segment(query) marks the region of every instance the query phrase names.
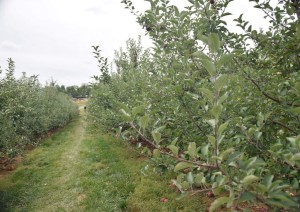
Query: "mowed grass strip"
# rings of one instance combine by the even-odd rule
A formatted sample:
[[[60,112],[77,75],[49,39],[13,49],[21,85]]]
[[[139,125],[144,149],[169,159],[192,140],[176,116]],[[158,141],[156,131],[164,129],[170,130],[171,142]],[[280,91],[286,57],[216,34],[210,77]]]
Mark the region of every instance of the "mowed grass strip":
[[[128,148],[123,141],[97,131],[92,128],[87,127],[84,114],[62,130],[44,141],[40,146],[29,153],[23,162],[13,174],[0,182],[0,211],[204,211],[206,207],[202,202],[202,196],[198,195],[177,200],[179,194],[170,184],[170,176],[160,176],[149,171],[147,176],[141,175],[141,169],[150,162],[140,157],[132,148]],[[168,202],[162,202],[160,198],[167,198]]]
[[[0,182],[0,203],[2,211],[59,211],[60,209],[69,210],[76,209],[79,203],[75,200],[80,189],[77,185],[79,180],[76,177],[76,167],[78,162],[76,158],[72,157],[78,147],[80,140],[78,140],[83,134],[83,129],[81,126],[82,119],[78,118],[70,123],[63,129],[53,135],[40,144],[40,146],[33,150],[25,156],[26,159],[19,166],[17,170],[9,177]]]
[[[171,211],[205,211],[207,204],[205,206],[204,201],[208,199],[200,194],[176,200],[180,195],[178,191],[171,185],[171,175],[158,175],[149,170],[146,176],[142,174],[143,168],[151,162],[148,159],[140,156],[132,147],[128,147],[124,142],[109,135],[105,135],[94,131],[87,136],[84,147],[81,151],[82,160],[89,166],[89,171],[82,173],[81,179],[82,187],[86,188],[84,203],[86,211],[140,211],[144,212]],[[167,202],[161,202],[162,197],[168,199]]]

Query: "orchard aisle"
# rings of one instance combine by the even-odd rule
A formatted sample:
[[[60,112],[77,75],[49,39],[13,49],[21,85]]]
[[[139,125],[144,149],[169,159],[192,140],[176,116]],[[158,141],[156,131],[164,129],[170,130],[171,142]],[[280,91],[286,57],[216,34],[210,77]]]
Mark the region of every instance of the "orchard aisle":
[[[0,211],[76,211],[181,211],[205,211],[207,206],[203,201],[205,197],[197,195],[176,200],[179,195],[178,190],[170,185],[171,175],[153,174],[152,169],[147,172],[144,168],[148,163],[146,159],[139,156],[133,149],[128,147],[123,141],[95,130],[87,124],[84,112],[81,108],[81,115],[65,127],[41,143],[39,147],[29,152],[23,161],[13,173],[0,180]]]
[[[24,161],[13,174],[0,182],[0,211],[108,211],[122,211],[126,206],[126,200],[128,196],[134,189],[134,172],[139,171],[140,166],[136,165],[137,169],[128,171],[125,165],[127,159],[133,161],[125,150],[126,155],[119,152],[118,148],[114,149],[110,148],[111,138],[102,135],[87,129],[86,118],[83,111],[81,116],[75,120],[59,132],[44,141],[40,146],[29,153]]]

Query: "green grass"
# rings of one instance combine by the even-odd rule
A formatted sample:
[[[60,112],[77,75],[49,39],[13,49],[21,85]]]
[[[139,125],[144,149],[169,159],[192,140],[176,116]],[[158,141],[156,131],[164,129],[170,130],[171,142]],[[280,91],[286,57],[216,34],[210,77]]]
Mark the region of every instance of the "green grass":
[[[203,205],[201,196],[197,195],[177,200],[176,199],[179,195],[175,189],[170,186],[170,176],[160,176],[150,172],[148,176],[141,175],[141,170],[148,162],[147,160],[139,157],[132,149],[127,147],[123,142],[109,135],[105,135],[90,128],[86,127],[86,123],[83,115],[72,122],[62,130],[44,141],[40,146],[29,153],[23,162],[13,174],[0,182],[0,211],[205,211],[206,206]],[[168,202],[164,203],[159,200],[163,197],[168,198]]]

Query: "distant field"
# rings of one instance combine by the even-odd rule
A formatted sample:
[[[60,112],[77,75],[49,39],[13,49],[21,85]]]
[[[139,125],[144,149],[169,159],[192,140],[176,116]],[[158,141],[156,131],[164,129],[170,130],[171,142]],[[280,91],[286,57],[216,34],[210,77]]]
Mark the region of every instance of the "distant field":
[[[74,100],[75,103],[80,107],[81,106],[85,106],[87,104],[88,100],[88,99],[79,100],[81,99],[77,100]]]

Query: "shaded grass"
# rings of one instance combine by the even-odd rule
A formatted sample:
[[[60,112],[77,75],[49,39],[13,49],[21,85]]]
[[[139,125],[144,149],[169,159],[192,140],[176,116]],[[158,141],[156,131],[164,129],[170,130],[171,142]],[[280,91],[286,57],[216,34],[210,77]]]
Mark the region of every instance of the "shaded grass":
[[[89,166],[88,171],[81,174],[81,185],[85,188],[85,193],[86,197],[84,203],[87,211],[122,211],[126,209],[128,196],[134,191],[136,178],[139,176],[139,170],[142,166],[141,164],[137,164],[134,160],[130,159],[130,156],[127,151],[120,147],[121,143],[108,136],[99,134],[94,137],[91,135],[86,139],[84,148],[81,150],[80,155],[83,162],[82,166]]]
[[[0,182],[0,211],[205,211],[206,206],[203,205],[202,196],[198,195],[177,200],[179,193],[173,188],[168,186],[170,183],[170,175],[160,176],[150,172],[148,176],[141,175],[141,170],[148,162],[147,160],[139,157],[132,149],[127,147],[124,142],[117,139],[94,130],[91,127],[86,130],[86,126],[84,113],[81,113],[81,117],[75,120],[62,130],[44,141],[40,146],[29,153],[23,162],[13,174]],[[168,202],[164,203],[159,200],[164,197],[168,199]]]
[[[177,192],[176,192],[174,188],[167,186],[170,184],[170,180],[166,178],[162,179],[156,176],[153,177],[143,178],[139,184],[136,188],[134,194],[132,194],[128,201],[128,211],[136,212],[141,211],[176,211],[205,211],[208,206],[206,202],[208,197],[204,197],[200,194],[193,196],[187,196],[177,200],[181,195]],[[165,202],[160,202],[161,198],[165,198],[169,201]]]
[[[86,150],[90,153],[84,152],[85,160],[92,160],[96,162],[94,166],[90,168],[91,172],[87,174],[85,183],[90,183],[90,177],[94,176],[94,180],[101,189],[97,188],[90,190],[86,201],[87,211],[154,211],[204,211],[207,207],[204,201],[208,199],[199,194],[190,197],[186,197],[179,200],[176,200],[180,195],[174,187],[170,186],[171,175],[167,175],[161,176],[149,171],[145,177],[140,171],[150,162],[144,158],[140,158],[136,152],[129,148],[121,141],[106,135],[97,134],[96,144],[92,142],[94,139],[87,140],[90,146]],[[168,203],[161,202],[161,198],[168,198]],[[96,152],[95,156],[91,151],[92,147]],[[99,202],[99,196],[103,197]]]
[[[74,179],[70,179],[67,183],[60,182],[65,169],[65,164],[63,160],[63,156],[65,152],[73,143],[72,141],[77,135],[73,133],[75,130],[80,120],[77,119],[72,122],[62,130],[46,140],[38,147],[29,153],[23,163],[19,165],[18,169],[9,177],[0,182],[0,207],[2,211],[37,211],[44,208],[49,208],[68,207],[68,198],[71,194],[65,189],[69,186],[70,188],[74,182]]]

